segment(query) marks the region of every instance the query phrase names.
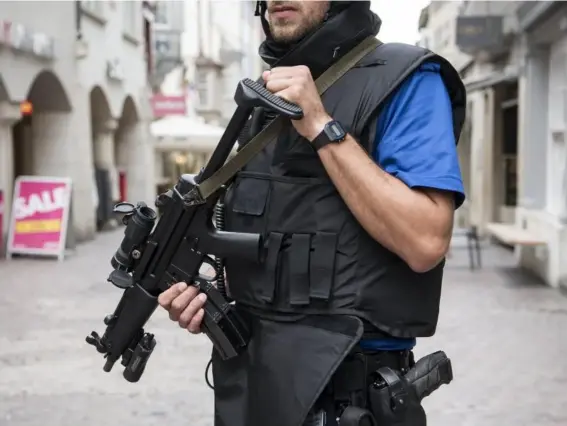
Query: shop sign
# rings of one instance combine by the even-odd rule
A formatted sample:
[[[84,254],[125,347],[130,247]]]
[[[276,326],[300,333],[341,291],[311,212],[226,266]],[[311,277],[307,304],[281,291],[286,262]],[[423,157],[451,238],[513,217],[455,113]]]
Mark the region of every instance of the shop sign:
[[[30,53],[38,57],[49,59],[54,59],[54,39],[44,33],[34,32],[22,24],[0,19],[0,44],[21,52]]]
[[[66,178],[34,176],[21,176],[16,179],[10,221],[7,249],[8,258],[14,253],[55,256],[62,260],[65,252],[66,237],[69,218],[71,195],[71,180]]]
[[[186,99],[185,95],[171,96],[160,94],[155,94],[151,100],[152,109],[154,118],[158,118],[166,116],[177,115],[186,115],[187,111],[186,104]]]

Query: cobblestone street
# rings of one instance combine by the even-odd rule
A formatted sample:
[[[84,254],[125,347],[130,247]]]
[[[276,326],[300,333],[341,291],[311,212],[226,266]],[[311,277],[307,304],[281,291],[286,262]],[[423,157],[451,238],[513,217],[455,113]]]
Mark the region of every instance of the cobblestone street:
[[[160,310],[155,314],[148,329],[156,334],[159,343],[139,384],[130,384],[122,378],[120,364],[110,373],[102,372],[103,358],[83,340],[91,330],[103,331],[102,317],[114,308],[120,292],[105,280],[110,268],[109,260],[122,236],[122,230],[100,235],[96,241],[83,245],[65,261],[20,259],[0,263],[0,426],[150,426],[165,425],[212,426],[213,394],[204,382],[204,372],[211,346],[205,336],[191,336],[170,322],[165,313]],[[536,283],[514,270],[512,257],[501,249],[490,247],[483,252],[484,268],[478,272],[469,272],[465,249],[456,247],[448,261],[440,321],[436,337],[418,343],[417,356],[442,348],[452,358],[455,378],[451,386],[444,386],[425,401],[430,426],[538,426],[567,425],[567,299],[555,290]]]

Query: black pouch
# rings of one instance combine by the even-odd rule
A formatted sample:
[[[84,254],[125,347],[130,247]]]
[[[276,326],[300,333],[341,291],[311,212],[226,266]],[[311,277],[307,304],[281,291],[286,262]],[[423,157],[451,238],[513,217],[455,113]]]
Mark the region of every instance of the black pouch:
[[[424,410],[413,387],[401,376],[393,370],[388,367],[382,367],[375,373],[379,376],[370,387],[368,391],[369,408],[376,420],[376,423],[381,426],[426,426],[426,415]]]

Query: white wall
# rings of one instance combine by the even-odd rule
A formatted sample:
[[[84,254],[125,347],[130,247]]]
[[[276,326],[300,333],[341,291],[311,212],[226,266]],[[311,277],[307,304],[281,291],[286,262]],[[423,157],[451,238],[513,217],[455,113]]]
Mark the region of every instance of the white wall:
[[[0,58],[0,73],[9,96],[14,101],[20,101],[26,98],[30,86],[38,73],[44,69],[52,70],[59,78],[68,95],[74,89],[75,79],[74,47],[75,35],[75,2],[53,2],[33,1],[29,2],[1,1],[0,6],[0,19],[10,21],[15,24],[23,24],[27,29],[37,33],[43,33],[55,39],[55,60],[51,62],[42,61],[27,54],[15,53],[6,47],[1,47]]]
[[[567,109],[565,104],[567,100],[567,38],[563,38],[552,45],[550,49],[549,68],[548,115],[548,123],[549,131],[547,137],[547,147],[549,154],[547,160],[547,212],[557,216],[564,216],[567,212],[565,208],[565,198],[567,194],[565,190],[567,153],[565,137]]]
[[[256,78],[262,73],[262,62],[257,53],[263,36],[259,17],[254,16],[255,2],[251,1],[235,1],[225,0],[219,1],[198,0],[185,2],[185,29],[182,39],[182,54],[188,70],[187,74],[192,83],[196,83],[193,60],[199,55],[199,40],[201,40],[204,56],[217,62],[222,63],[221,49],[235,50],[242,54],[241,59],[224,65],[221,81],[212,81],[210,89],[210,96],[217,99],[220,104],[222,118],[230,117],[235,107],[233,99],[234,92],[237,82],[245,77]],[[189,104],[195,103],[189,98]]]
[[[520,189],[522,194],[522,205],[517,209],[516,222],[517,226],[526,229],[534,235],[546,241],[545,245],[534,247],[517,247],[517,255],[521,265],[535,272],[553,287],[557,287],[562,279],[567,276],[567,227],[565,222],[567,191],[566,183],[567,150],[565,146],[566,117],[567,111],[564,91],[567,84],[567,38],[565,36],[548,46],[532,46],[527,50],[525,73],[522,79],[522,94],[526,106],[522,109],[520,121],[526,124],[521,127],[521,146],[524,165],[521,171]],[[538,197],[535,192],[539,188],[542,194]]]
[[[141,103],[145,93],[147,78],[144,51],[142,5],[141,1],[117,1],[113,2],[100,2],[101,14],[100,21],[84,15],[82,22],[84,40],[88,43],[88,56],[78,62],[79,79],[82,85],[89,91],[95,86],[100,86],[106,95],[111,109],[112,115],[116,118],[120,117],[124,101],[128,95],[132,96],[137,106]],[[107,60],[118,60],[125,78],[120,82],[108,80],[106,73],[106,64]],[[135,24],[135,28],[128,32],[125,22],[133,11],[137,14],[132,20]]]

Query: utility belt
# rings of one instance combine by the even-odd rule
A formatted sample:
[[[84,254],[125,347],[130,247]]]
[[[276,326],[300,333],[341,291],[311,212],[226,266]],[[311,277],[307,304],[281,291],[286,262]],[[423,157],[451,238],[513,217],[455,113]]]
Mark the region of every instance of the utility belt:
[[[426,356],[415,363],[413,351],[363,351],[357,346],[340,366],[323,392],[319,400],[303,426],[426,426],[426,416],[420,402],[443,384],[449,384],[453,377],[450,361],[443,351],[439,351]]]

